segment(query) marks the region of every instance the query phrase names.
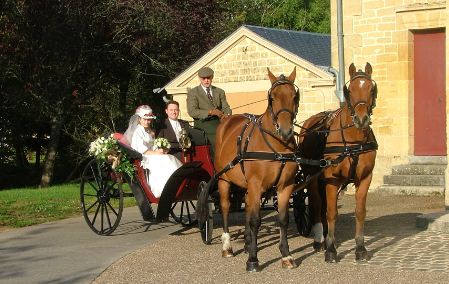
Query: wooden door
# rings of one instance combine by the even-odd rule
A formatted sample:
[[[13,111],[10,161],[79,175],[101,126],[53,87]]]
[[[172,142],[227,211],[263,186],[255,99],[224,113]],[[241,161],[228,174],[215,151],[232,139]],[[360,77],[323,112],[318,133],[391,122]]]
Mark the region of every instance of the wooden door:
[[[415,33],[414,36],[414,155],[421,156],[441,155],[446,156],[446,115],[445,110],[446,106],[445,83],[445,35],[444,31],[428,31],[421,33]]]

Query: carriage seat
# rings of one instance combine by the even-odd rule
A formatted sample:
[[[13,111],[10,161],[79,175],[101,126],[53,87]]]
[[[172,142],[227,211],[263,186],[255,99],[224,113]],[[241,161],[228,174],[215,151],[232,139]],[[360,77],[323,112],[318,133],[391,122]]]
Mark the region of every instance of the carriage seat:
[[[120,146],[128,156],[131,159],[137,159],[142,160],[142,154],[132,148],[131,147],[126,140],[125,138],[124,140],[124,135],[120,133],[114,133],[113,136],[113,138],[117,140]]]

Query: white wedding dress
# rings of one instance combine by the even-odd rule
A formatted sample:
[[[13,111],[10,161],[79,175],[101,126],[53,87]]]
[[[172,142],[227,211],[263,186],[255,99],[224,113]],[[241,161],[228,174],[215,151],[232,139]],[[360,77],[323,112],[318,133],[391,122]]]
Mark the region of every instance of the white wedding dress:
[[[175,156],[168,154],[160,154],[146,155],[144,154],[141,164],[143,168],[149,170],[147,180],[152,192],[156,198],[160,197],[164,187],[172,173],[182,166],[182,163]],[[138,124],[133,134],[131,143],[131,147],[142,154],[148,150],[152,150],[153,146],[154,137],[145,131],[144,127]]]

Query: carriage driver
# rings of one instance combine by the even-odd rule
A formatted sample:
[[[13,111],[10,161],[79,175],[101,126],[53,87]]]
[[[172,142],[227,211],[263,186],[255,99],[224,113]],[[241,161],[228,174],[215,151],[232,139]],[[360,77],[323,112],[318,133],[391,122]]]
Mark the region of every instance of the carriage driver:
[[[198,75],[200,82],[198,86],[188,90],[187,101],[187,107],[188,113],[194,120],[194,126],[203,130],[204,130],[211,144],[212,153],[213,151],[214,153],[216,128],[220,122],[220,120],[232,114],[231,109],[226,99],[225,91],[212,85],[212,81],[214,76],[214,71],[208,67],[203,67],[198,71]]]

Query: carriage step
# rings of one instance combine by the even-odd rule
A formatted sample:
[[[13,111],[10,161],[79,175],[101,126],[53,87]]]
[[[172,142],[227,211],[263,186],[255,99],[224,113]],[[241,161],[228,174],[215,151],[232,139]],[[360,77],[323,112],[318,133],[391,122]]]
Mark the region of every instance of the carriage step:
[[[413,186],[444,186],[445,182],[444,175],[389,175],[384,177],[384,184],[389,185]]]
[[[409,186],[387,185],[382,185],[376,189],[376,192],[392,195],[410,195],[423,196],[438,195],[443,196],[444,194],[444,186]]]

